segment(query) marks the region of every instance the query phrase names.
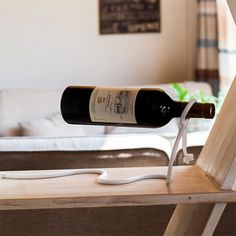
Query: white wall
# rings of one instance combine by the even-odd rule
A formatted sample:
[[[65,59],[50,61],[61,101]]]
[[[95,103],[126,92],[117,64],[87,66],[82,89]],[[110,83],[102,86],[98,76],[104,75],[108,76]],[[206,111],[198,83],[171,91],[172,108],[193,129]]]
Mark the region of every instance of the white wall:
[[[193,42],[194,28],[192,24],[194,17],[192,13],[194,6],[194,0],[161,0],[161,27],[161,33],[149,34],[107,35],[99,36],[98,27],[98,0],[0,0],[0,12],[1,16],[0,23],[0,88],[62,88],[70,84],[98,85],[122,85],[129,84],[136,85],[188,80],[192,75],[194,62],[193,57],[194,52]]]

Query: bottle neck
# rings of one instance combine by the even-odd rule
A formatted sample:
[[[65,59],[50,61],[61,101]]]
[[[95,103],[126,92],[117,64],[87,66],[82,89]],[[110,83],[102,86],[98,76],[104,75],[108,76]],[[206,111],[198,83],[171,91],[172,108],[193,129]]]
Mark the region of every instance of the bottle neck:
[[[201,118],[210,119],[214,118],[215,114],[215,108],[214,104],[210,103],[195,103],[190,110],[187,116],[189,118]],[[180,117],[185,107],[187,106],[188,102],[180,102],[174,101],[174,105],[173,103],[174,109],[174,117]]]

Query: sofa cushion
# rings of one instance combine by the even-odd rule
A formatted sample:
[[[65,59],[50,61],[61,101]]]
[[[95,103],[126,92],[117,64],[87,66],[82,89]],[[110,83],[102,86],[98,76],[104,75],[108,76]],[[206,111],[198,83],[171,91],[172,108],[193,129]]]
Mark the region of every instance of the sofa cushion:
[[[134,135],[131,134],[127,135],[111,135],[95,136],[91,137],[87,136],[81,137],[18,137],[0,138],[0,152],[11,152],[24,151],[28,152],[39,151],[85,151],[108,150],[137,149],[138,148],[151,148],[161,150],[169,156],[171,150],[171,146],[168,140],[158,135],[151,134]]]
[[[46,136],[50,137],[69,136],[83,136],[85,135],[85,131],[82,126],[80,126],[70,125],[63,121],[63,120],[60,114],[54,114],[54,115],[41,118],[33,119],[32,121],[20,122],[19,125],[21,129],[21,132],[23,136]]]
[[[0,91],[0,136],[17,136],[21,135],[18,123],[26,121],[40,117],[43,117],[60,111],[60,98],[63,91],[57,90],[50,90],[28,89],[6,89]]]
[[[56,113],[58,114],[52,114],[52,115],[34,119],[30,121],[23,122],[19,122],[19,125],[21,130],[21,134],[24,136],[33,136],[54,137],[61,137],[80,136],[103,135],[105,130],[104,126],[92,126],[76,125],[72,125],[65,122],[62,117],[60,113]]]

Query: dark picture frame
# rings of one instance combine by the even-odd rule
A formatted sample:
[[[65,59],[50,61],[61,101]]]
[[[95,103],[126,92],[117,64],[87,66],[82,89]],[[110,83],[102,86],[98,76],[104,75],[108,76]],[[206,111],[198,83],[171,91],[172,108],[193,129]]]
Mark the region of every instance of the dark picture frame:
[[[162,0],[99,0],[99,28],[100,34],[115,34],[138,33],[156,33],[161,31],[160,2]]]

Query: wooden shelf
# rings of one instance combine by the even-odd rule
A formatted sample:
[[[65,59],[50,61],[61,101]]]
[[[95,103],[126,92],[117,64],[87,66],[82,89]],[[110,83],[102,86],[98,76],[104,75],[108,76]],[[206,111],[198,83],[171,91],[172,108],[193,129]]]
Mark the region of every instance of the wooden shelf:
[[[174,167],[173,176],[173,182],[168,186],[165,180],[145,180],[129,184],[116,186],[112,185],[101,185],[96,182],[97,175],[93,174],[87,174],[77,175],[59,178],[32,180],[20,180],[0,179],[0,210],[25,209],[64,208],[87,207],[129,206],[140,205],[159,205],[187,203],[231,202],[236,201],[236,192],[232,191],[223,191],[217,188],[199,167],[195,166],[184,166],[180,167]],[[108,169],[110,178],[113,179],[121,178],[143,174],[167,174],[167,167],[140,167],[138,168],[116,168]],[[58,170],[51,170],[55,172]]]

